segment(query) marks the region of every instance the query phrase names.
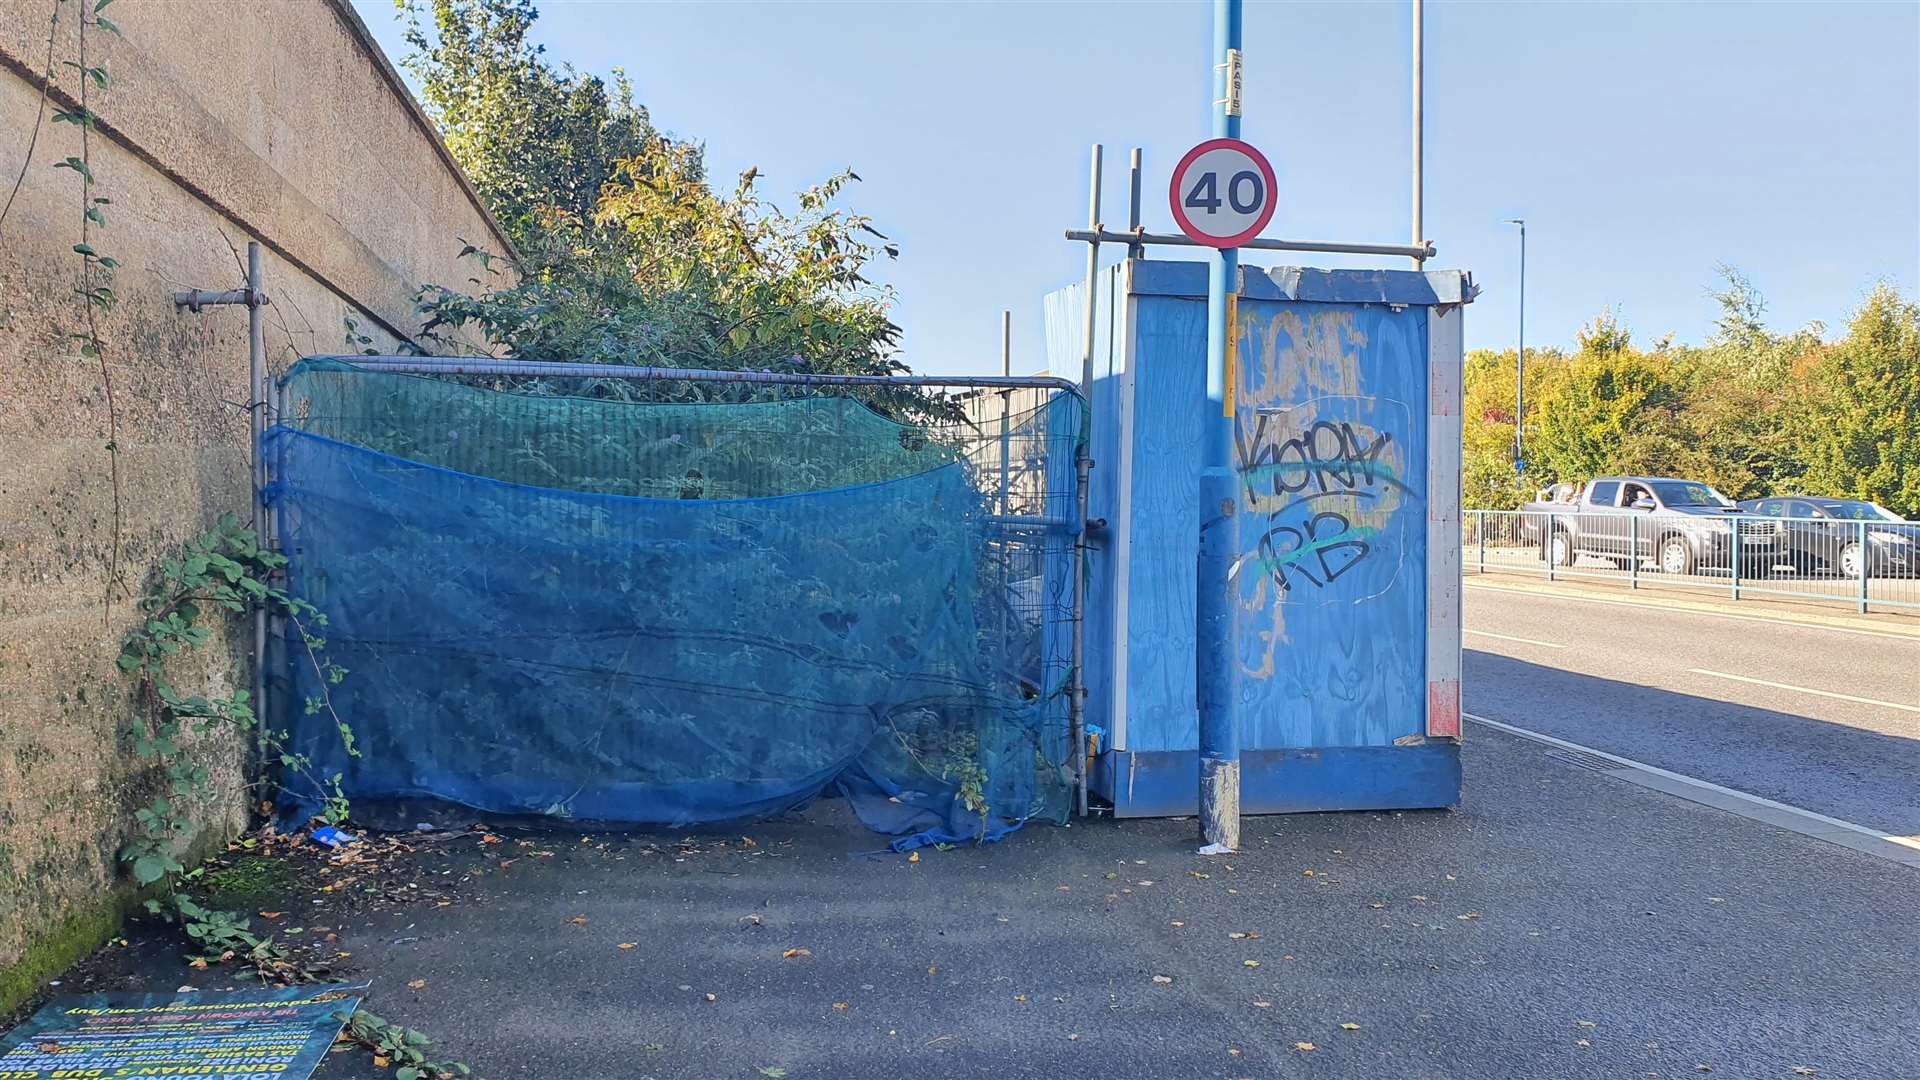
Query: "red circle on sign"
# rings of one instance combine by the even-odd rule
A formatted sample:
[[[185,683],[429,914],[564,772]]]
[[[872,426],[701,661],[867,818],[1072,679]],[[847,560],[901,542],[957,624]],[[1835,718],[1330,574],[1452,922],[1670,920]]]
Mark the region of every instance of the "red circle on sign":
[[[1250,144],[1234,138],[1215,138],[1200,143],[1187,152],[1173,170],[1170,181],[1169,196],[1172,214],[1182,233],[1202,245],[1223,249],[1238,247],[1257,236],[1271,220],[1276,208],[1277,175],[1265,156]],[[1254,224],[1248,229],[1229,237],[1216,237],[1199,230],[1187,215],[1181,201],[1180,191],[1186,170],[1202,155],[1210,151],[1224,149],[1233,150],[1246,156],[1261,172],[1267,193],[1265,203]]]

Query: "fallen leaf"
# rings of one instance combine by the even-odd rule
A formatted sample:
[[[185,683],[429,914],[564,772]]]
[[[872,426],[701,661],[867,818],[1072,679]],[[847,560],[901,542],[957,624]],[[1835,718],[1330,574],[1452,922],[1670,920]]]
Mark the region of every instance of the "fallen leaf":
[[[1790,1069],[1795,1074],[1801,1076],[1812,1076],[1817,1074],[1817,1068],[1808,1066],[1795,1066]]]
[[[1174,920],[1176,921],[1171,921],[1171,926],[1175,928],[1182,928],[1186,924],[1182,921]]]
[[[1590,1047],[1590,1043],[1589,1040],[1583,1038],[1575,1041],[1575,1045],[1579,1047]]]
[[[1318,1048],[1311,1042],[1300,1041],[1293,1044],[1293,1048],[1298,1051],[1307,1052],[1312,1052]]]
[[[1228,936],[1232,939],[1238,940],[1241,939],[1245,939],[1248,935],[1243,932],[1230,932]]]
[[[382,1055],[375,1055],[372,1060],[373,1065],[378,1068],[386,1068],[389,1063],[389,1059]]]
[[[1576,1021],[1576,1027],[1591,1029],[1597,1026],[1596,1022],[1581,1020]]]
[[[1370,904],[1370,908],[1379,909],[1384,908],[1385,904],[1381,902],[1374,902]]]
[[[1711,1072],[1712,1068],[1710,1065],[1702,1063],[1696,1065],[1696,1070],[1700,1072]]]
[[[1067,1036],[1068,1041],[1078,1041],[1080,1037],[1078,1033],[1072,1033]]]
[[[912,863],[918,863],[920,860],[920,854],[918,851],[910,852],[907,862]]]
[[[637,942],[627,942],[618,944],[617,948],[621,950],[631,950],[637,947]]]
[[[1418,902],[1424,902],[1429,898],[1424,895],[1414,895],[1409,898]]]
[[[750,849],[758,846],[756,842],[751,837],[743,836],[741,839],[742,846]]]
[[[832,1004],[832,1009],[836,1011],[847,1011],[849,1007],[849,1002],[836,1002]]]
[[[929,965],[927,969],[927,974],[930,976],[934,976],[937,970],[937,965]]]
[[[1315,871],[1311,869],[1302,870],[1302,875],[1306,877],[1311,877],[1315,876]]]
[[[758,926],[763,924],[763,919],[760,915],[754,914],[743,916],[738,920],[741,924]]]
[[[203,970],[208,967],[207,961],[203,958],[195,958],[188,963],[190,967]]]
[[[584,916],[574,916],[566,921],[572,925],[586,925],[590,920]]]
[[[1480,912],[1469,912],[1456,916],[1456,919],[1463,921],[1474,921],[1482,919]]]
[[[284,913],[279,911],[260,911],[258,913],[261,918],[269,920],[275,920],[281,918]]]
[[[810,949],[801,947],[786,949],[782,954],[782,958],[801,958],[812,956]]]
[[[1241,1050],[1237,1048],[1229,1048],[1228,1051],[1230,1057],[1237,1057],[1241,1056]]]
[[[1026,1003],[1028,999],[1027,996],[1022,994],[1023,995],[1014,995],[1013,1000],[1017,1003]]]
[[[1340,1029],[1344,1031],[1352,1032],[1360,1030],[1360,1026],[1356,1023],[1346,1022],[1339,1025]]]
[[[482,835],[481,842],[485,844],[497,844],[502,842],[501,838],[493,834],[489,833]]]
[[[1171,984],[1174,981],[1172,977],[1164,975],[1153,975],[1152,982],[1156,984],[1163,985]]]
[[[416,979],[406,983],[409,988],[418,990],[424,988],[427,984],[424,979]]]
[[[786,1076],[786,1069],[776,1066],[767,1066],[758,1069],[759,1074],[772,1080],[778,1080]]]
[[[1455,875],[1448,874],[1444,876],[1448,881],[1452,881],[1456,880]]]
[[[1256,968],[1260,966],[1260,961],[1251,959],[1243,960],[1243,966],[1250,968]]]
[[[1264,1009],[1273,1007],[1271,1001],[1257,1000],[1252,1002],[1253,1007]]]
[[[717,998],[716,994],[712,993],[707,993],[704,995],[707,1002],[715,1002]]]

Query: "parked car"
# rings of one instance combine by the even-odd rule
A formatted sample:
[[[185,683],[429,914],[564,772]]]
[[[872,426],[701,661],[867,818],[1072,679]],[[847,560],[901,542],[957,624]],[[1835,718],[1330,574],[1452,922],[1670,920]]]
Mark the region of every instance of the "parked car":
[[[1556,565],[1569,565],[1581,554],[1603,557],[1623,569],[1634,563],[1651,561],[1659,570],[1685,575],[1703,568],[1730,569],[1737,543],[1743,574],[1768,570],[1780,556],[1784,528],[1780,523],[1757,519],[1745,521],[1734,503],[1706,484],[1677,478],[1630,476],[1597,478],[1585,485],[1574,502],[1540,501],[1523,506],[1523,533],[1540,544],[1541,556]]]
[[[1796,495],[1744,500],[1738,504],[1744,512],[1783,520],[1783,556],[1802,574],[1823,570],[1857,578],[1862,572],[1864,549],[1866,573],[1873,576],[1920,577],[1920,524],[1909,522],[1881,506],[1870,501]]]

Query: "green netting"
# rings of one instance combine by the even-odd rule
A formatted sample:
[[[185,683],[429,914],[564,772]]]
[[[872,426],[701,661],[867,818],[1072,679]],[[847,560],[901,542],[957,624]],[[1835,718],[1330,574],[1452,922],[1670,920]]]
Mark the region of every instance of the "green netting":
[[[468,474],[514,483],[596,493],[680,499],[730,499],[831,490],[922,473],[959,459],[963,451],[955,440],[936,441],[923,426],[898,424],[848,397],[807,397],[723,405],[642,403],[571,396],[510,393],[435,378],[366,371],[337,360],[303,360],[289,379],[285,408],[291,423],[304,432]]]
[[[284,379],[282,420],[269,439],[272,499],[292,589],[326,614],[327,652],[351,672],[342,684],[323,687],[292,632],[277,664],[278,717],[321,777],[336,774],[355,803],[431,798],[500,814],[537,814],[600,822],[686,825],[777,812],[832,788],[900,845],[997,836],[1027,820],[1064,818],[1071,534],[1033,518],[1065,519],[1072,510],[1072,462],[1082,415],[1076,398],[1056,393],[1017,413],[1008,396],[975,400],[946,425],[898,424],[845,397],[709,405],[645,404],[578,396],[534,395],[309,360]],[[307,707],[323,693],[356,734],[360,754],[343,753],[330,714]],[[294,779],[289,788],[294,812],[315,798]]]

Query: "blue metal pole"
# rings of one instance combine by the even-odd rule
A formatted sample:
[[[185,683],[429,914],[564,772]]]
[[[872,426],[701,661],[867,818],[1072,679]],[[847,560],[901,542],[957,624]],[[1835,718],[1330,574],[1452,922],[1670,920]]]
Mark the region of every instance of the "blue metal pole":
[[[1196,584],[1196,694],[1200,772],[1199,808],[1206,851],[1232,851],[1239,847],[1240,803],[1240,753],[1234,678],[1238,662],[1230,574],[1237,547],[1235,474],[1232,466],[1234,441],[1234,374],[1228,359],[1232,348],[1229,299],[1238,285],[1238,249],[1217,249],[1209,266],[1206,395],[1200,481],[1200,526]],[[1240,121],[1229,84],[1230,57],[1242,48],[1242,0],[1214,0],[1213,137],[1239,138]]]

